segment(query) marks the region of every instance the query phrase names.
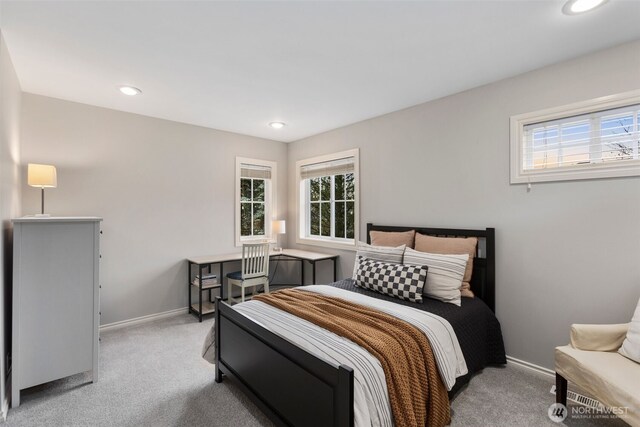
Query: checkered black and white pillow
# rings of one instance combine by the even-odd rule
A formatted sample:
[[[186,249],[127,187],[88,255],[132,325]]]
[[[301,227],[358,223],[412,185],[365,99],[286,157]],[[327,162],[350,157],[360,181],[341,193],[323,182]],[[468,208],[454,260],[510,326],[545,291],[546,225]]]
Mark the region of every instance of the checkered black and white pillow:
[[[427,266],[422,266],[406,265],[389,263],[368,259],[363,257],[359,257],[356,275],[356,285],[365,288],[389,295],[397,298],[414,302],[422,302],[422,294],[426,279],[427,273]]]

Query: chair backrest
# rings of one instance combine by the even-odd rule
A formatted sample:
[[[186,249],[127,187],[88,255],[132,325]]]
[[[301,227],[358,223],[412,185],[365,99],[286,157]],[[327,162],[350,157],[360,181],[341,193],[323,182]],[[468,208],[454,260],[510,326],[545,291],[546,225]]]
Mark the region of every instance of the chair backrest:
[[[242,259],[242,264],[241,271],[243,280],[257,277],[268,276],[269,264],[269,243],[260,243],[256,244],[243,244]]]

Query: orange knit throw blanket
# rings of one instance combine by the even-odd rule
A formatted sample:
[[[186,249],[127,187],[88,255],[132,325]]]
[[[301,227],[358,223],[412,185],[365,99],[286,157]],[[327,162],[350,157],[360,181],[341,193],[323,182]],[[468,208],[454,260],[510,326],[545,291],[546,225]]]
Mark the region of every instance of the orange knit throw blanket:
[[[304,319],[347,339],[361,346],[379,360],[384,370],[395,427],[412,427],[423,426],[436,427],[448,425],[450,421],[450,409],[447,391],[439,376],[434,356],[427,337],[413,325],[382,312],[338,298],[325,296],[312,292],[296,289],[288,289],[266,294],[261,294],[253,298]]]

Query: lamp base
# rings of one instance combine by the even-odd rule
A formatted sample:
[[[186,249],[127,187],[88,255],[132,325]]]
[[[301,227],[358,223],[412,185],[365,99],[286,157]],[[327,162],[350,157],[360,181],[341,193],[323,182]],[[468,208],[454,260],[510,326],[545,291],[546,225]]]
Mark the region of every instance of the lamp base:
[[[33,215],[37,218],[47,218],[52,216],[49,214],[40,213],[38,214]]]

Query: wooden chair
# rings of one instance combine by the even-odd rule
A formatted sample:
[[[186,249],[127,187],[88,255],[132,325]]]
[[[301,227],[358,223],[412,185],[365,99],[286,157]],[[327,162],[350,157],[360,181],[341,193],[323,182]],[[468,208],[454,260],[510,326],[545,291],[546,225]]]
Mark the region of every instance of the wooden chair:
[[[245,302],[245,288],[250,287],[255,287],[260,285],[264,285],[264,292],[269,294],[269,243],[260,243],[258,244],[243,244],[241,271],[233,272],[226,275],[228,282],[228,293],[229,303],[236,302]],[[241,300],[234,299],[232,295],[233,286],[239,286],[241,289]]]

